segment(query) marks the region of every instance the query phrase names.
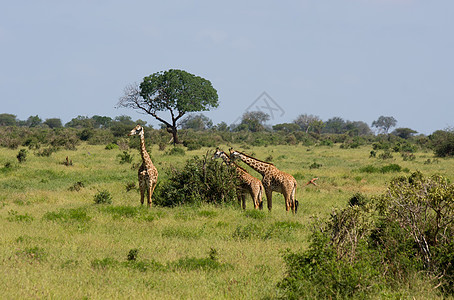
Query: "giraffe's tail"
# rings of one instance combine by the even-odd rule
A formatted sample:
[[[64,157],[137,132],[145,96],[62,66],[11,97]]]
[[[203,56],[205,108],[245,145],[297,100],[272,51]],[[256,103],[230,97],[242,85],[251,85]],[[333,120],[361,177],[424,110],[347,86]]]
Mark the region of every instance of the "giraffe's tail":
[[[294,213],[297,213],[298,206],[299,204],[298,200],[296,200],[296,181],[293,189],[291,193],[291,199],[293,203],[292,204],[294,209]]]

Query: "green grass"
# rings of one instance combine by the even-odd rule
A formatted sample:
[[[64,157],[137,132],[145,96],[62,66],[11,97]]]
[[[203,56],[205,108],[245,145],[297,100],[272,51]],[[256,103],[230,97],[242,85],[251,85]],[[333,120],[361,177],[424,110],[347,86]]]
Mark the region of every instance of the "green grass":
[[[297,198],[300,204],[297,216],[286,212],[282,195],[273,193],[273,211],[259,211],[253,210],[252,199],[248,198],[246,212],[234,206],[211,206],[164,208],[154,206],[150,209],[140,206],[139,195],[135,189],[127,191],[127,185],[137,180],[137,171],[132,166],[140,162],[139,150],[131,149],[132,163],[121,163],[117,156],[123,152],[118,149],[105,150],[105,146],[81,144],[76,151],[59,151],[48,157],[35,156],[30,150],[24,163],[17,163],[17,150],[0,149],[0,224],[2,231],[0,238],[0,283],[2,287],[2,298],[10,299],[31,298],[80,299],[257,299],[277,297],[276,285],[283,277],[285,270],[282,254],[285,249],[299,250],[306,249],[310,225],[314,217],[327,217],[334,207],[344,207],[356,192],[369,196],[384,193],[388,182],[394,177],[418,170],[427,175],[440,174],[454,181],[454,159],[435,159],[431,153],[416,152],[414,160],[405,161],[398,155],[387,161],[369,157],[371,148],[340,149],[338,145],[326,147],[285,146],[238,148],[259,158],[275,157],[274,162],[277,167],[290,174],[294,174],[298,182]],[[208,148],[188,152],[183,155],[168,155],[155,145],[149,151],[159,172],[159,180],[165,179],[168,168],[182,166],[192,155],[204,155]],[[419,294],[432,298],[437,296],[430,289],[430,283],[415,282],[413,288],[400,292],[406,298],[418,298]],[[112,199],[112,204],[96,205],[93,200],[98,191],[108,191]],[[304,184],[314,177],[319,177],[318,186]],[[72,166],[62,165],[67,155],[73,162]],[[364,166],[381,172],[361,172]],[[127,259],[131,249],[136,249],[133,259]],[[260,178],[254,170],[250,172]]]

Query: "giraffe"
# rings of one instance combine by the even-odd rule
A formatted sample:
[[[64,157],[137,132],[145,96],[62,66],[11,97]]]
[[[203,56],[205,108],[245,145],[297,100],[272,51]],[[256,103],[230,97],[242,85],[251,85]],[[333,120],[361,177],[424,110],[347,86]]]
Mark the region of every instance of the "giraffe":
[[[242,208],[246,210],[245,192],[249,192],[252,198],[254,205],[254,209],[260,208],[261,210],[263,206],[262,200],[262,196],[264,188],[261,181],[255,177],[251,175],[244,169],[236,164],[235,162],[231,161],[229,155],[220,149],[216,147],[216,151],[213,156],[213,159],[222,158],[225,163],[230,166],[234,166],[238,176],[242,184],[238,194],[239,201],[243,202],[242,203]]]
[[[140,190],[141,197],[140,201],[143,206],[145,193],[147,193],[147,206],[150,207],[152,202],[152,196],[157,183],[158,173],[157,169],[153,164],[145,146],[144,131],[143,126],[137,125],[134,129],[133,128],[127,136],[137,135],[137,133],[140,137],[140,149],[143,162],[138,171],[139,188]]]
[[[272,209],[272,191],[282,193],[285,199],[286,207],[286,211],[292,210],[293,213],[296,213],[298,208],[298,202],[295,198],[297,185],[297,182],[294,177],[278,169],[271,163],[265,162],[243,153],[234,150],[230,147],[230,159],[235,160],[240,159],[263,176],[262,181],[265,191],[267,200],[268,210]],[[312,184],[316,185],[315,180],[318,178],[314,178],[306,184]]]

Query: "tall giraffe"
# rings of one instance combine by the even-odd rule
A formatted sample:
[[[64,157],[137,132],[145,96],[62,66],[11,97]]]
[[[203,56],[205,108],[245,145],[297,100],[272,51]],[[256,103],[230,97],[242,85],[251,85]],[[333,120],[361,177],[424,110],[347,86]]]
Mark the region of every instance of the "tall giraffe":
[[[272,206],[272,191],[282,193],[285,199],[286,207],[286,211],[292,210],[293,213],[296,213],[298,208],[298,202],[295,198],[297,185],[297,182],[294,177],[278,169],[271,163],[265,162],[243,153],[236,151],[231,148],[230,151],[230,158],[233,160],[240,159],[263,176],[262,181],[265,191],[267,199],[268,209],[271,210]],[[312,184],[316,185],[315,178],[310,181],[306,184]]]
[[[227,153],[216,147],[216,151],[213,156],[213,159],[222,158],[225,163],[230,166],[233,165],[241,182],[241,188],[238,194],[239,201],[243,202],[242,203],[242,208],[246,210],[245,191],[249,192],[252,198],[254,205],[254,209],[260,208],[261,210],[263,206],[262,199],[263,189],[264,189],[261,181],[255,177],[249,174],[246,170],[239,166],[234,162],[230,160],[230,158]]]
[[[158,172],[155,166],[154,166],[145,146],[144,131],[143,126],[137,125],[134,129],[133,128],[127,136],[137,135],[137,133],[140,137],[140,150],[143,162],[138,171],[139,188],[140,190],[141,197],[140,201],[143,206],[145,193],[147,193],[147,206],[150,207],[152,202],[152,196],[157,183]]]

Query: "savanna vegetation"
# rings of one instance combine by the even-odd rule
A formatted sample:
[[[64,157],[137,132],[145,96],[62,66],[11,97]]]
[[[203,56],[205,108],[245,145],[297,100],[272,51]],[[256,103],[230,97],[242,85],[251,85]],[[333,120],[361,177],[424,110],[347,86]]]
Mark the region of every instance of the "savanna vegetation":
[[[213,125],[203,118],[187,117],[178,133],[182,144],[170,147],[168,129],[145,128],[147,148],[160,175],[151,210],[140,206],[136,171],[142,161],[138,150],[139,140],[125,136],[141,120],[133,121],[128,117],[78,117],[64,125],[55,119],[43,121],[37,117],[0,126],[0,223],[3,229],[0,236],[1,284],[3,298],[65,298],[78,299],[135,298],[265,299],[284,298],[452,298],[454,251],[451,237],[453,229],[453,131],[442,129],[429,136],[415,136],[412,131],[402,129],[389,134],[375,135],[358,130],[365,125],[336,119],[324,126],[315,118],[310,124],[307,117],[269,130],[251,119],[250,113],[241,128],[230,128],[224,124]],[[211,161],[211,155],[216,145],[226,150],[231,146],[274,164],[297,179],[299,186],[296,197],[300,203],[298,214],[287,213],[282,195],[274,195],[272,212],[253,209],[252,199],[248,199],[246,211],[240,208],[236,198],[234,172],[219,161]],[[312,177],[319,177],[318,186],[303,186]]]

